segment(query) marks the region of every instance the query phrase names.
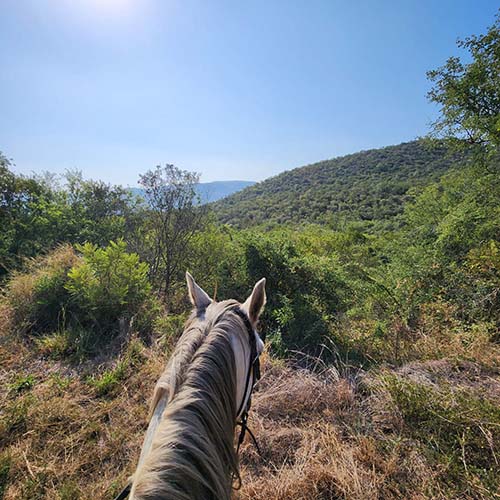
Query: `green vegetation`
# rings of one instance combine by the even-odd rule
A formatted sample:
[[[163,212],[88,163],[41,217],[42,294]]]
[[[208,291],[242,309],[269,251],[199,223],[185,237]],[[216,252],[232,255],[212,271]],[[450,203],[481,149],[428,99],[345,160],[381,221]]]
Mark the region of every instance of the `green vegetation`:
[[[11,462],[11,458],[8,453],[2,452],[0,455],[0,499],[3,499],[6,489],[7,484],[7,480],[10,468]]]
[[[73,308],[80,324],[98,330],[110,332],[121,322],[127,325],[139,314],[143,316],[135,327],[141,329],[147,322],[146,316],[150,315],[150,309],[143,309],[151,294],[151,287],[147,278],[148,265],[140,261],[137,254],[130,254],[126,252],[126,244],[122,241],[112,242],[105,248],[100,248],[89,243],[76,247],[82,254],[82,260],[70,269],[67,275],[67,281],[63,287],[69,292],[69,302]]]
[[[341,228],[348,222],[356,222],[366,229],[375,228],[397,228],[404,204],[412,199],[412,193],[436,180],[451,168],[458,166],[464,161],[464,156],[451,150],[443,143],[430,143],[426,141],[415,141],[399,145],[366,151],[306,166],[282,173],[217,202],[213,206],[219,220],[237,227],[260,225],[319,223]]]
[[[16,435],[21,434],[27,430],[27,423],[29,411],[34,402],[32,395],[28,393],[29,394],[20,395],[14,399],[10,400],[2,409],[2,413],[0,417],[0,444],[3,446],[15,439]]]
[[[450,139],[455,142],[463,139],[467,144],[478,146],[478,152],[496,156],[500,145],[500,53],[498,49],[500,34],[500,14],[497,14],[495,22],[485,35],[474,35],[458,41],[458,46],[469,52],[470,62],[465,63],[458,57],[450,57],[444,66],[428,72],[427,76],[434,84],[428,95],[429,99],[439,105],[441,112],[433,127],[433,132],[436,136]]]
[[[68,272],[77,263],[79,258],[71,246],[66,244],[57,247],[51,252],[28,262],[23,271],[18,271],[11,274],[5,290],[6,298],[13,312],[13,320],[19,332],[29,332],[35,334],[56,330],[65,322],[65,315],[70,297],[64,286],[68,278]]]
[[[89,384],[95,388],[98,395],[102,396],[107,394],[117,387],[120,382],[125,379],[126,371],[126,367],[123,361],[120,361],[113,369],[105,371],[97,377],[93,377],[89,379]]]
[[[25,335],[37,336],[36,343],[41,352],[56,357],[67,354],[86,355],[95,352],[118,335],[127,336],[133,327],[135,332],[149,334],[160,309],[159,305],[151,292],[151,286],[147,278],[148,266],[140,261],[136,254],[126,252],[126,244],[121,240],[102,249],[92,244],[76,245],[76,249],[67,244],[59,246],[52,251],[29,262],[25,270],[14,272],[6,284],[4,301],[12,312],[13,330]]]
[[[35,377],[31,374],[23,376],[19,376],[14,382],[10,384],[10,389],[18,393],[31,389],[35,383]]]
[[[142,345],[136,340],[132,340],[128,345],[125,353],[117,362],[114,367],[108,369],[97,375],[93,375],[88,378],[88,383],[95,389],[98,396],[104,396],[110,393],[119,387],[120,383],[127,379],[132,369],[137,368],[139,363],[144,360],[142,353]]]
[[[53,357],[54,359],[61,358],[71,353],[73,349],[73,340],[71,331],[65,330],[61,330],[42,336],[35,341],[38,349],[41,353],[47,356]]]
[[[19,268],[25,258],[34,257],[63,242],[83,243],[88,242],[105,246],[109,241],[118,239],[126,230],[126,224],[130,224],[139,211],[138,204],[129,191],[118,186],[111,186],[99,181],[84,180],[80,172],[68,172],[65,177],[65,187],[61,187],[53,175],[29,178],[16,175],[10,170],[11,162],[0,151],[0,227],[2,227],[2,236],[0,240],[0,279],[6,274]]]
[[[68,173],[62,186],[53,177],[29,178],[13,174],[9,160],[0,155],[0,281],[0,359],[4,389],[0,395],[0,491],[0,498],[113,498],[124,481],[139,450],[147,414],[147,398],[182,327],[188,307],[183,274],[188,269],[211,295],[242,300],[260,277],[267,277],[268,303],[260,325],[269,338],[262,391],[256,394],[257,427],[264,437],[266,461],[260,461],[247,449],[242,450],[247,479],[241,498],[283,499],[294,498],[498,498],[500,471],[496,445],[500,440],[500,178],[498,70],[500,19],[487,33],[459,44],[471,53],[467,65],[454,58],[429,75],[434,84],[429,98],[442,107],[432,134],[439,137],[355,154],[290,171],[249,188],[209,207],[200,207],[193,198],[197,175],[167,164],[141,176],[148,203],[137,202],[128,191]]]

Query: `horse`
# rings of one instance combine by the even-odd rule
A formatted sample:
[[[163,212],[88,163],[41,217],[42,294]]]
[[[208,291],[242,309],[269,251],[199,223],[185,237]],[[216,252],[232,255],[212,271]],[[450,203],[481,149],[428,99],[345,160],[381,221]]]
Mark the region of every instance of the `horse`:
[[[130,500],[230,500],[234,478],[240,479],[238,458],[234,443],[235,428],[240,418],[242,427],[241,442],[246,426],[246,418],[254,385],[260,376],[259,357],[265,346],[256,327],[266,301],[265,277],[256,283],[249,297],[242,304],[234,300],[215,301],[198,285],[190,274],[186,273],[187,286],[193,309],[175,349],[155,387],[150,408],[150,419],[137,467],[130,481]]]

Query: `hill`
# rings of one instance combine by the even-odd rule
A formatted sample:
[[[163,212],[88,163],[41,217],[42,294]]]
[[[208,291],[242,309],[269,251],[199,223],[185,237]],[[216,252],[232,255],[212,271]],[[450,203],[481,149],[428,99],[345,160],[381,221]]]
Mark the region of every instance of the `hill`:
[[[231,180],[227,181],[217,181],[202,183],[200,183],[196,186],[197,192],[203,204],[214,202],[255,184],[253,181]],[[141,196],[143,195],[143,188],[130,188],[130,190],[133,194]]]
[[[323,223],[338,219],[373,221],[391,221],[401,213],[405,202],[410,198],[409,191],[413,188],[425,186],[436,180],[448,170],[458,159],[442,144],[432,145],[423,141],[414,141],[384,148],[369,150],[320,162],[291,170],[256,184],[217,202],[213,206],[220,221],[242,227],[267,223],[295,223],[312,222]]]

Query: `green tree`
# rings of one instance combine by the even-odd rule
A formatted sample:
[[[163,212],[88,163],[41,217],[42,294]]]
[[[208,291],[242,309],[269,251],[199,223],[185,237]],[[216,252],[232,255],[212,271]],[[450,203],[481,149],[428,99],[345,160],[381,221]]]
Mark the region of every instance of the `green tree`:
[[[53,174],[47,174],[31,177],[13,174],[11,161],[0,153],[0,226],[2,230],[0,236],[0,278],[21,265],[24,259],[34,257],[51,249],[62,242],[79,243],[88,242],[102,246],[125,235],[129,227],[134,225],[139,212],[138,203],[127,190],[119,186],[113,186],[99,181],[85,180],[80,172],[68,172],[65,177],[65,183],[62,188]]]
[[[427,72],[428,78],[435,84],[428,94],[429,99],[440,106],[440,115],[433,125],[433,132],[435,136],[463,140],[467,143],[480,146],[490,153],[497,153],[500,146],[500,12],[494,23],[484,35],[472,36],[457,42],[459,47],[469,52],[471,62],[465,63],[458,57],[450,57],[443,67]]]
[[[88,180],[84,179],[80,171],[68,171],[64,176],[66,183],[63,194],[70,209],[69,215],[72,226],[72,234],[68,234],[68,241],[81,243],[88,242],[101,246],[105,246],[112,240],[116,240],[125,236],[127,228],[136,215],[138,201],[132,195],[128,190],[120,186],[108,184],[101,181]]]
[[[18,267],[23,257],[33,257],[50,242],[53,242],[53,235],[57,230],[60,220],[60,208],[59,201],[45,184],[34,179],[14,174],[11,170],[12,162],[0,152],[0,278],[10,271]],[[47,234],[48,229],[53,234]]]

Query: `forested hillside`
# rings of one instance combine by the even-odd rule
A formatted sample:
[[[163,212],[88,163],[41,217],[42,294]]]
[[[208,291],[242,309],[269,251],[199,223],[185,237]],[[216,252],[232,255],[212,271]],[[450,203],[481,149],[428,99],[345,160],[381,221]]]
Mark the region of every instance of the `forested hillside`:
[[[425,141],[414,141],[398,145],[365,151],[297,168],[266,180],[232,195],[214,204],[214,208],[220,221],[240,227],[262,224],[271,224],[317,222],[322,223],[345,221],[392,222],[403,210],[404,203],[410,199],[409,191],[427,185],[436,180],[453,166],[459,166],[461,156],[450,151],[444,144]]]

